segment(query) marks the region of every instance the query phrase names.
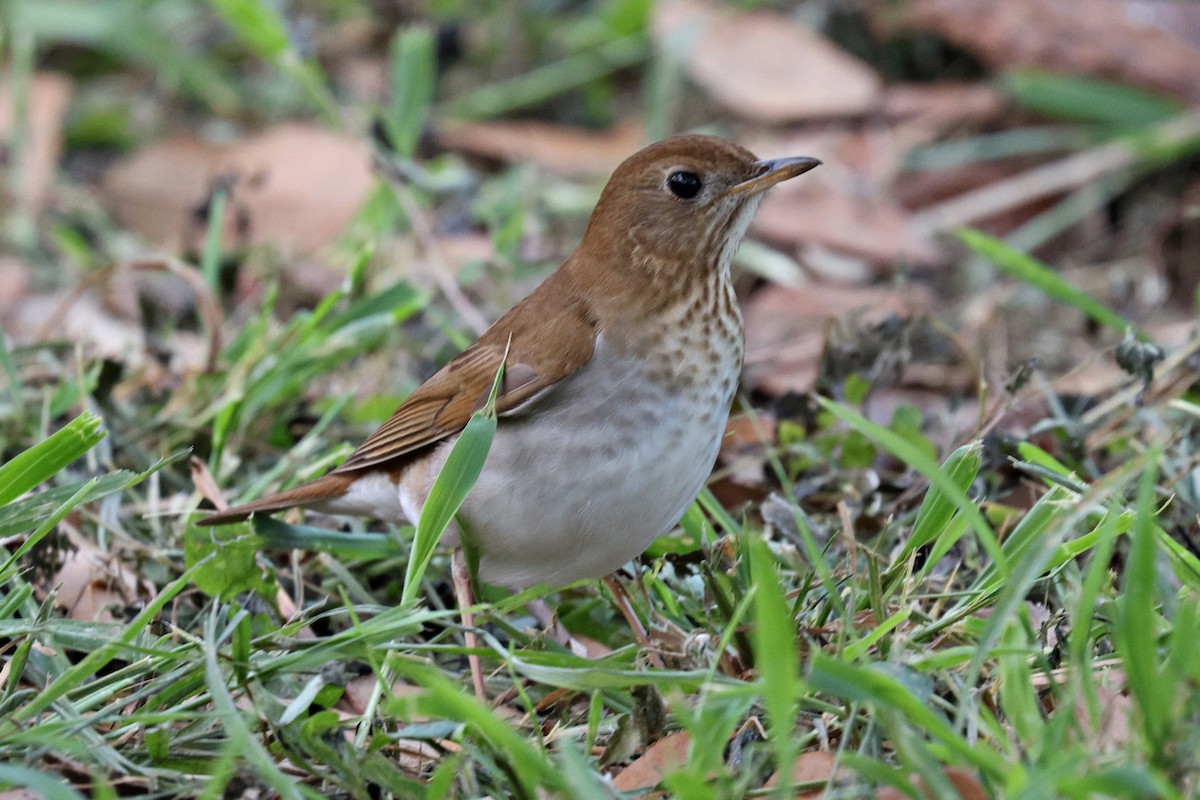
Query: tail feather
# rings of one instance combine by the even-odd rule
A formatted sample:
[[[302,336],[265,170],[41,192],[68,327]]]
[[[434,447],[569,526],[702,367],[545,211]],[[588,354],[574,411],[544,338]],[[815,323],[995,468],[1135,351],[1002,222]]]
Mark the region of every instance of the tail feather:
[[[241,521],[256,513],[267,513],[298,506],[304,506],[337,498],[347,493],[356,476],[349,474],[330,474],[311,482],[209,515],[199,520],[196,524],[202,526],[222,525]]]

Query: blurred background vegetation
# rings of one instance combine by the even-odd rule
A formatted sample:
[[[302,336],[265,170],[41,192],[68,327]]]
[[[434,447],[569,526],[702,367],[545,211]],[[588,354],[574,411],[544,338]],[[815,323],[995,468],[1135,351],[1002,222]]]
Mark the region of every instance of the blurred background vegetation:
[[[1200,211],[1200,4],[1178,0],[809,0],[786,2],[604,0],[6,0],[0,7],[0,656],[0,783],[48,796],[537,796],[603,797],[656,786],[679,797],[761,797],[793,776],[792,796],[1185,797],[1196,790],[1199,470],[1195,445]],[[186,523],[202,501],[244,499],[319,475],[570,252],[611,169],[645,143],[688,129],[726,135],[763,156],[816,155],[825,165],[768,198],[737,261],[749,345],[744,382],[710,492],[626,577],[671,670],[645,671],[609,595],[591,584],[548,595],[577,649],[548,641],[516,600],[493,595],[486,609],[493,708],[462,698],[463,653],[440,556],[410,600],[401,584],[411,531],[309,515],[314,528],[235,529],[220,541]]]

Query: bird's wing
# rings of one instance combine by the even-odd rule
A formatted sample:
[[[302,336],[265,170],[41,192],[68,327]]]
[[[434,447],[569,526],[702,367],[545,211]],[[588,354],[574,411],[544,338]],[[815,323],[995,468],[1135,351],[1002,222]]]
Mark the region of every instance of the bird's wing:
[[[428,379],[397,409],[393,416],[360,445],[332,474],[352,472],[387,464],[460,432],[474,412],[485,406],[501,362],[508,355],[496,405],[498,413],[512,412],[538,394],[550,389],[591,360],[595,341],[595,327],[583,303],[543,302],[536,291],[525,304],[499,320],[481,339]]]

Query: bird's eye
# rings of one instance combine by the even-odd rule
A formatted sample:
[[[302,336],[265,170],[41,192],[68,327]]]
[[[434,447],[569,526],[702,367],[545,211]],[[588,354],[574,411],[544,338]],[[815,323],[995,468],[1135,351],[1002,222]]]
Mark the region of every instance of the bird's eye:
[[[681,199],[688,200],[695,198],[703,188],[702,180],[695,173],[684,171],[678,171],[671,174],[667,179],[667,187],[672,194]]]

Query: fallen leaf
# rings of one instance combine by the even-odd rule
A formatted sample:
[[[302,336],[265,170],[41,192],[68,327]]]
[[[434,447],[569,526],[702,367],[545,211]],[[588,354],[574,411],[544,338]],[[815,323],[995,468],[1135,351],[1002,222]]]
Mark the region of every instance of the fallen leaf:
[[[792,17],[766,10],[740,14],[701,0],[675,0],[657,5],[652,22],[652,34],[661,51],[681,54],[691,77],[718,102],[743,117],[770,123],[865,114],[878,106],[882,82],[870,68]]]
[[[17,200],[36,213],[45,208],[62,148],[62,126],[71,96],[71,83],[66,77],[52,73],[38,73],[32,77],[28,89],[25,122],[24,162],[20,165],[22,170],[17,188]],[[0,141],[9,157],[15,152],[13,118],[14,101],[11,80],[0,81]],[[12,166],[5,160],[5,167]]]
[[[568,177],[586,177],[607,176],[625,159],[644,144],[642,126],[636,119],[628,118],[602,132],[531,120],[501,121],[448,124],[436,133],[439,144],[446,148],[508,163],[532,162],[551,172]]]
[[[916,146],[938,140],[947,134],[960,130],[979,130],[1001,118],[1010,105],[1004,95],[993,86],[982,83],[961,83],[944,82],[929,84],[901,84],[887,87],[882,104],[885,117],[892,122],[890,131],[896,150],[902,153]]]
[[[734,486],[710,487],[723,499],[734,494],[740,494],[746,499],[757,497],[765,491],[763,465],[766,452],[774,443],[776,427],[774,418],[764,413],[732,415],[727,423],[725,434],[721,443],[717,469],[714,478],[717,483],[728,482]],[[743,491],[736,493],[735,486]]]
[[[87,622],[110,622],[116,619],[112,609],[122,609],[154,595],[154,588],[149,581],[131,571],[124,560],[102,552],[82,537],[70,536],[74,548],[66,557],[61,567],[50,582],[50,586],[60,586],[55,603],[70,619]]]
[[[808,155],[822,159],[824,164],[801,181],[786,182],[775,187],[766,197],[750,228],[755,235],[777,245],[817,246],[889,267],[897,262],[931,264],[943,258],[936,244],[910,222],[910,213],[893,198],[893,188],[900,172],[902,154],[888,128],[861,126],[763,139],[751,142],[751,150],[769,157],[780,155]]]
[[[24,260],[11,256],[2,256],[0,260],[0,319],[4,318],[10,312],[17,308],[24,299],[30,283],[30,267]]]
[[[11,326],[6,330],[20,341],[41,341],[52,337],[84,344],[88,354],[138,365],[144,360],[146,349],[145,333],[138,322],[119,317],[106,308],[93,291],[79,295],[67,291],[48,294],[30,295],[10,314]]]
[[[1200,46],[1175,33],[1174,23],[1163,17],[1164,24],[1157,24],[1153,14],[1135,13],[1126,0],[1075,0],[1069,4],[1053,0],[1007,0],[1001,4],[990,0],[916,0],[906,6],[902,16],[910,26],[935,32],[967,50],[997,69],[1033,67],[1109,79],[1167,93],[1192,102],[1200,100]]]
[[[370,701],[379,679],[375,673],[370,673],[352,679],[345,685],[343,695],[338,703],[338,707],[357,715],[365,714],[370,707]],[[400,681],[393,681],[390,691],[390,696],[394,698],[419,696],[424,690],[420,687]],[[408,722],[419,722],[428,718],[418,715],[412,717]]]
[[[192,454],[189,459],[188,464],[191,477],[194,486],[202,498],[207,499],[219,512],[228,509],[228,504],[216,481],[204,460]]]
[[[912,264],[930,264],[941,257],[932,241],[922,236],[910,222],[909,214],[895,202],[883,196],[857,197],[800,186],[793,191],[779,191],[767,196],[753,226],[756,234],[775,243],[820,245],[834,250],[862,257],[872,262],[886,264],[905,262]]]
[[[972,773],[967,770],[957,767],[947,767],[945,771],[945,775],[958,793],[961,800],[988,800],[990,796]],[[876,793],[877,800],[908,800],[908,796],[892,787],[885,787]],[[922,795],[932,800],[937,797],[920,776],[914,776],[910,785]]]
[[[216,145],[191,136],[180,136],[142,150],[118,162],[104,176],[100,187],[102,198],[119,220],[156,244],[176,252],[198,249],[204,238],[210,194],[219,181],[230,187],[223,228],[225,246],[270,243],[289,251],[311,252],[333,241],[354,216],[374,185],[366,142],[304,123],[287,123],[225,145]]]
[[[665,774],[686,765],[688,751],[690,744],[690,735],[685,731],[678,731],[656,741],[647,748],[644,753],[613,778],[613,786],[624,793],[656,786]],[[658,793],[640,796],[647,797],[662,796]]]
[[[793,764],[791,774],[791,784],[803,784],[821,781],[830,783],[835,777],[836,758],[833,754],[822,751],[803,752]],[[802,791],[790,796],[796,800],[806,800],[823,796],[826,788],[822,787],[807,791]],[[764,788],[776,787],[780,781],[779,772],[772,774],[764,784]]]
[[[749,385],[771,394],[809,391],[818,373],[827,327],[831,320],[858,313],[863,321],[881,320],[892,314],[908,316],[930,308],[933,302],[930,291],[914,286],[900,290],[869,287],[855,287],[821,283],[813,283],[801,288],[769,286],[754,294],[744,305],[747,349],[746,355],[745,382]]]

